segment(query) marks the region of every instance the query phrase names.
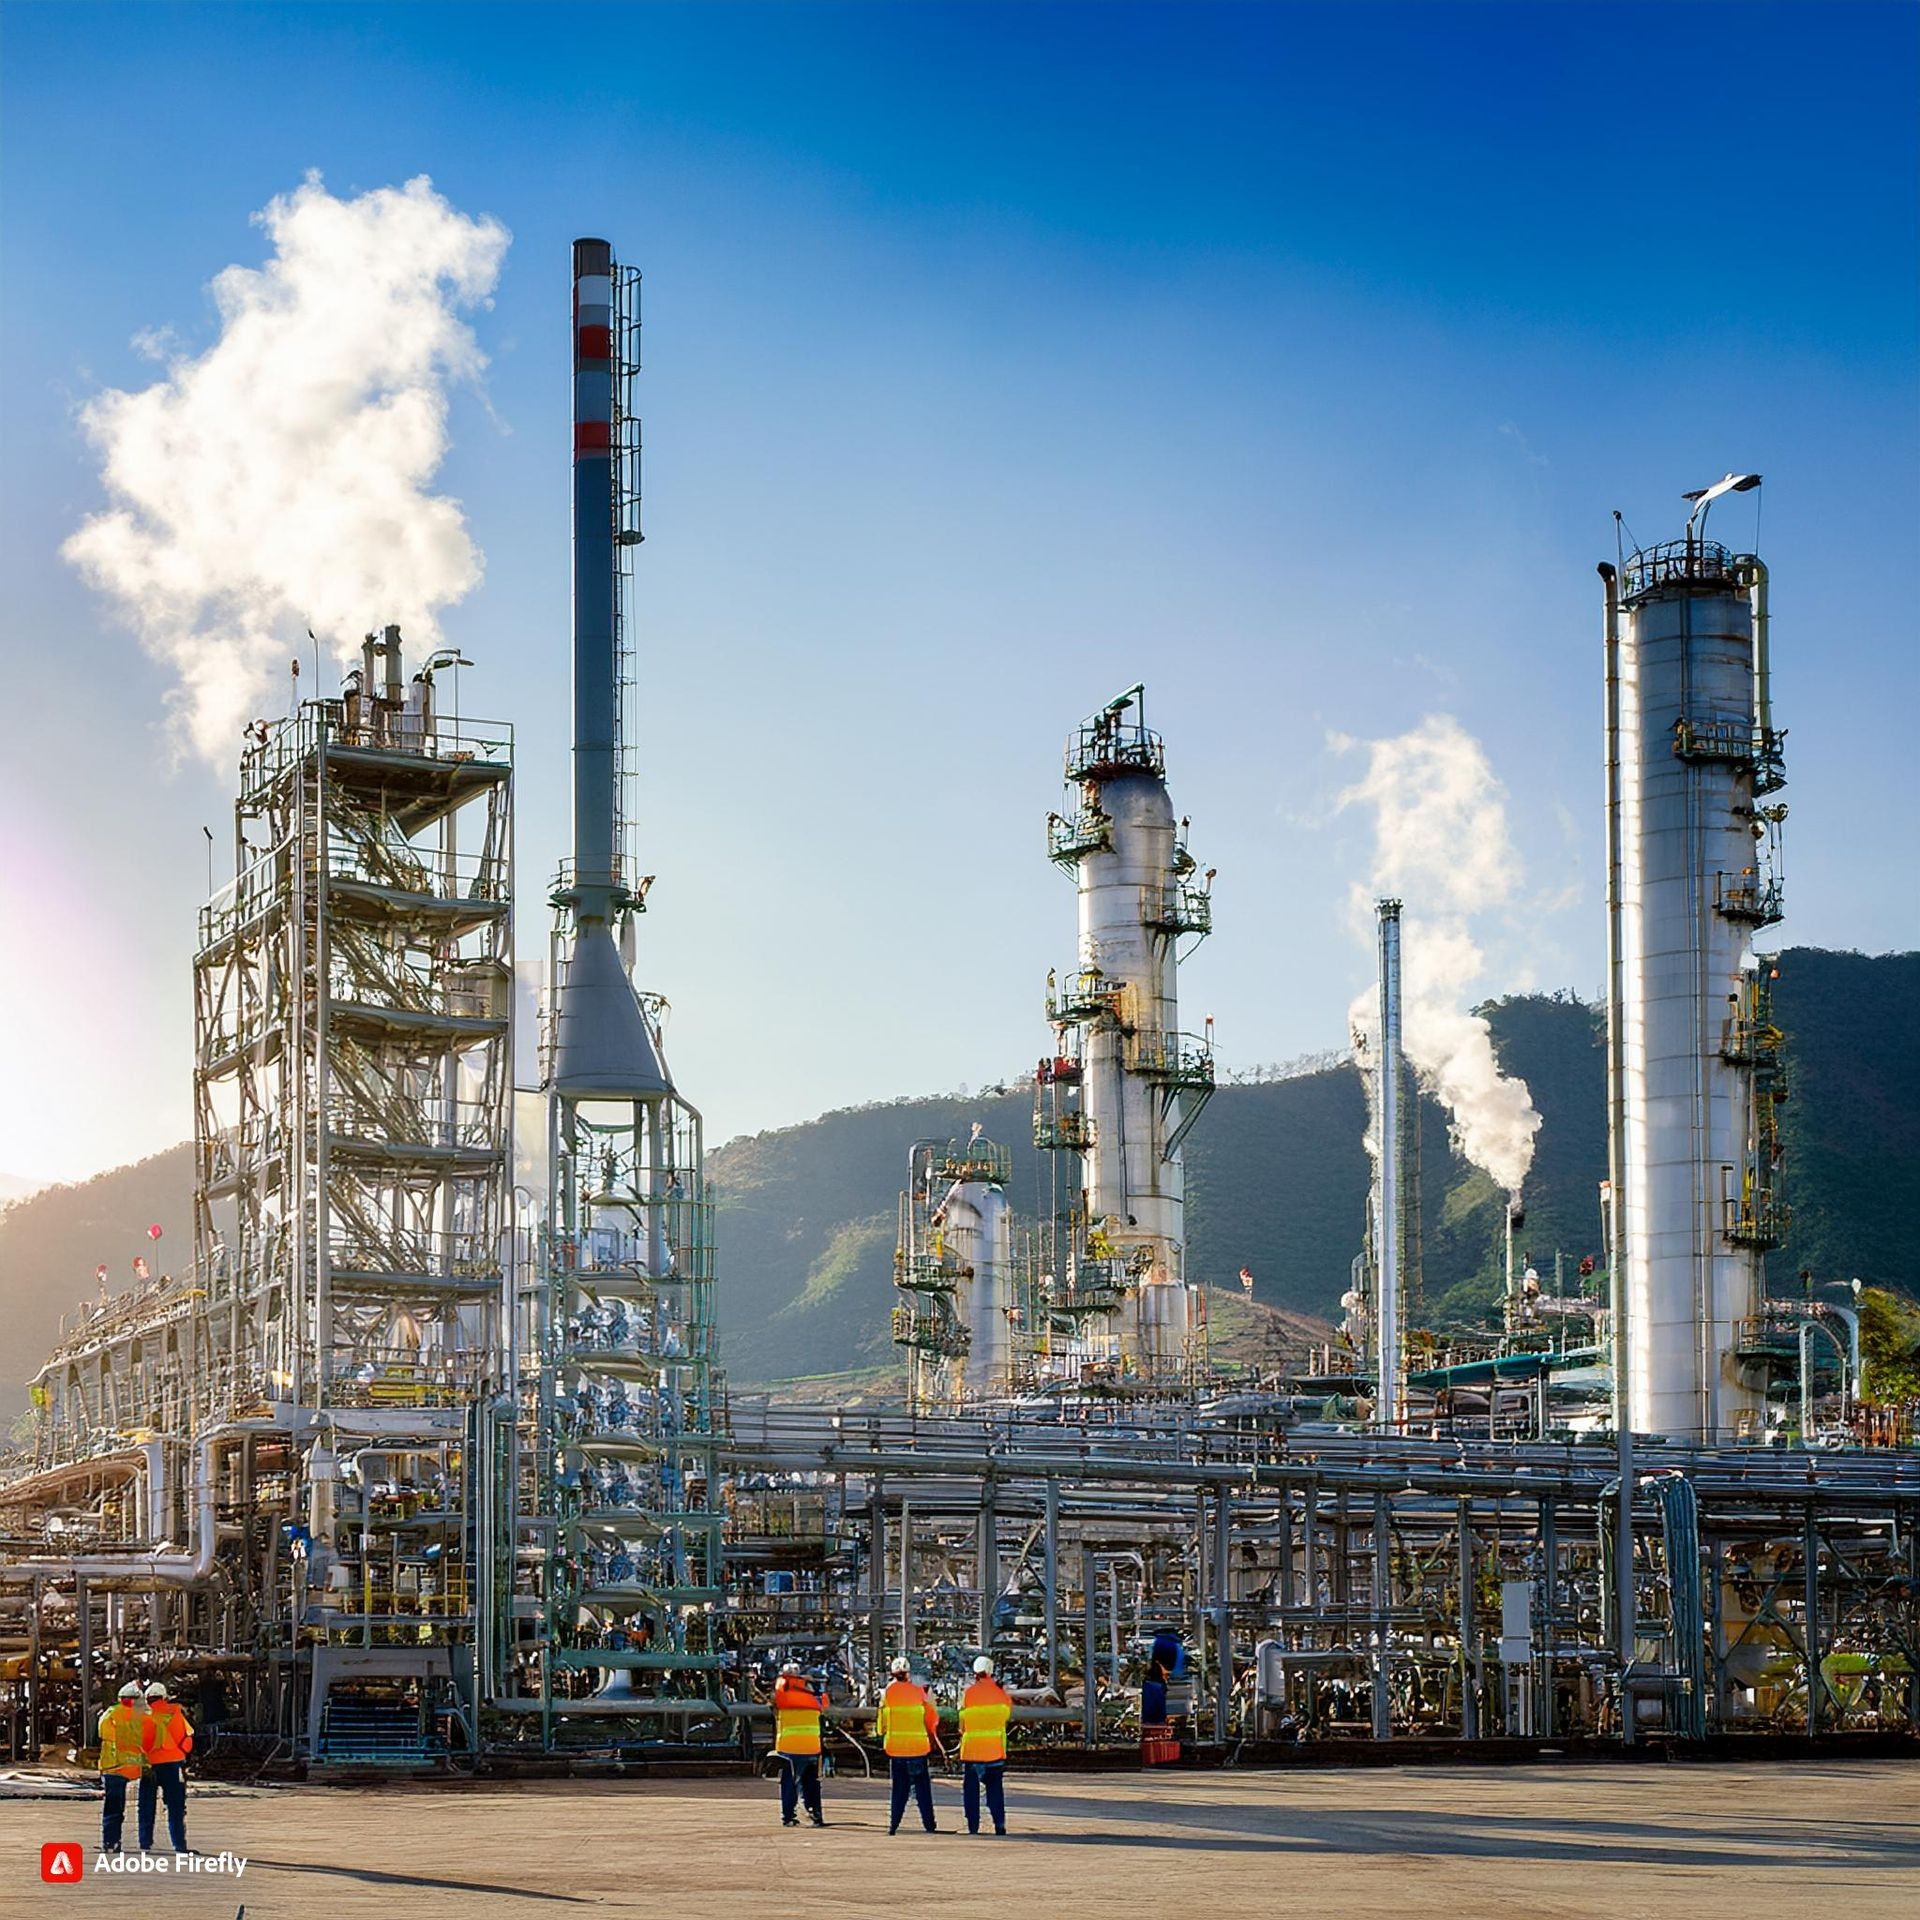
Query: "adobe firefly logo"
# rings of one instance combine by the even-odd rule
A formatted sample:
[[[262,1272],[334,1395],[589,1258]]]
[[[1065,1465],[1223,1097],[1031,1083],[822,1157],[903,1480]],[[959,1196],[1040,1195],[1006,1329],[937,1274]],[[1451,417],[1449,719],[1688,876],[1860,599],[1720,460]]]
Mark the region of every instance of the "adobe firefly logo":
[[[84,1871],[84,1848],[76,1843],[49,1842],[42,1845],[40,1871],[43,1882],[62,1884],[81,1881]]]

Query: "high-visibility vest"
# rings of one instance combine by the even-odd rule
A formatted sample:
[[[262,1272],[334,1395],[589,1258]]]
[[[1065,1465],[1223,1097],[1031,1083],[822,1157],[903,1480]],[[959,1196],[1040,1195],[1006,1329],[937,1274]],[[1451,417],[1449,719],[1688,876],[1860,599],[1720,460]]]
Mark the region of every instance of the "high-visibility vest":
[[[882,1739],[886,1756],[908,1758],[928,1755],[931,1748],[931,1733],[937,1723],[935,1712],[923,1688],[907,1680],[895,1680],[886,1689],[876,1716],[875,1729]]]
[[[99,1716],[99,1769],[103,1774],[113,1773],[136,1779],[143,1769],[143,1732],[147,1715],[145,1706],[119,1703]]]
[[[193,1730],[183,1710],[171,1700],[160,1700],[149,1706],[143,1740],[147,1760],[154,1764],[183,1761],[193,1746]]]
[[[783,1677],[776,1681],[773,1697],[775,1720],[774,1752],[799,1756],[820,1754],[822,1750],[822,1709],[825,1703],[798,1679]]]
[[[962,1761],[989,1762],[1003,1761],[1006,1756],[1006,1732],[1012,1709],[1010,1695],[990,1676],[981,1676],[970,1685],[963,1696],[959,1714],[960,1738],[959,1757]]]

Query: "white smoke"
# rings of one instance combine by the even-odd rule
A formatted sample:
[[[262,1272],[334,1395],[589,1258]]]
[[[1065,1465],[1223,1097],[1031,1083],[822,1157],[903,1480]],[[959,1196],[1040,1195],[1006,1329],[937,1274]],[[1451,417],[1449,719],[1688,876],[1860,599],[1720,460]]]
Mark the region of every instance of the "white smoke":
[[[437,641],[436,615],[478,583],[483,565],[456,501],[426,491],[446,451],[449,388],[479,375],[487,362],[457,311],[488,299],[511,236],[498,221],[459,214],[425,177],[341,200],[314,174],[255,216],[274,248],[263,268],[229,267],[210,283],[220,320],[220,337],[197,357],[173,350],[166,333],[143,333],[138,344],[165,363],[165,376],[139,392],[103,391],[82,412],[83,427],[100,456],[109,505],[68,539],[63,553],[91,584],[110,597],[153,654],[177,672],[173,714],[196,750],[221,762],[311,629],[344,664],[365,629],[396,620],[424,647]]]
[[[1501,1074],[1487,1021],[1467,1010],[1484,958],[1469,925],[1475,916],[1510,905],[1520,893],[1521,869],[1507,826],[1507,796],[1479,743],[1449,715],[1432,715],[1398,738],[1361,742],[1336,736],[1335,748],[1366,750],[1367,772],[1339,796],[1337,807],[1367,806],[1374,816],[1375,848],[1368,880],[1352,891],[1354,920],[1372,938],[1377,898],[1402,899],[1403,1046],[1423,1086],[1448,1108],[1459,1150],[1509,1194],[1521,1191],[1541,1121],[1523,1081]],[[1363,1047],[1377,1039],[1377,988],[1370,988],[1353,1003],[1351,1021]],[[1369,1128],[1369,1151],[1378,1151],[1374,1128]]]

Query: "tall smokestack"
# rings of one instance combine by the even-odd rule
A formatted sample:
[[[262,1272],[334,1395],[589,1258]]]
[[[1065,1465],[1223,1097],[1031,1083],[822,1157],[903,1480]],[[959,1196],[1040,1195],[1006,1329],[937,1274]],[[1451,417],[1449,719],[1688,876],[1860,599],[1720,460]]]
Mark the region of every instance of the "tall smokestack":
[[[616,857],[618,666],[616,635],[614,424],[616,382],[623,376],[614,322],[615,265],[609,242],[580,238],[573,246],[573,525],[574,847],[571,880],[557,898],[572,912],[573,930],[557,1018],[551,1084],[562,1094],[579,1097],[654,1098],[670,1085],[614,940],[613,920],[638,909],[631,876],[620,874]]]
[[[573,461],[574,888],[576,921],[610,923],[617,877],[614,869],[616,672],[613,465],[613,402],[612,253],[605,240],[581,239],[574,242]]]
[[[1378,1274],[1375,1319],[1377,1358],[1376,1425],[1389,1431],[1398,1427],[1400,1414],[1400,1190],[1402,1030],[1400,930],[1401,902],[1395,898],[1378,901],[1379,999],[1379,1045],[1376,1122],[1380,1140],[1376,1249]]]

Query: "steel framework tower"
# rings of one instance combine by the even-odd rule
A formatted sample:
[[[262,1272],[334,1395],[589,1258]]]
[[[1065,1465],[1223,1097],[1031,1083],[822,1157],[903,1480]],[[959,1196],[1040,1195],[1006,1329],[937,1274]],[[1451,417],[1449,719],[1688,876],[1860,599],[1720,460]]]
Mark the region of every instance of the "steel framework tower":
[[[191,1372],[198,1434],[244,1433],[248,1468],[268,1445],[281,1466],[272,1500],[248,1494],[257,1514],[281,1508],[290,1552],[239,1525],[232,1551],[257,1561],[246,1575],[287,1680],[306,1688],[308,1711],[297,1741],[317,1761],[427,1745],[418,1714],[395,1709],[391,1682],[447,1682],[470,1709],[473,1626],[464,1454],[470,1404],[498,1380],[504,1316],[501,1247],[510,1146],[511,736],[506,726],[450,721],[435,709],[434,661],[407,682],[398,627],[370,636],[341,699],[308,701],[281,723],[250,728],[235,813],[235,881],[204,910],[195,967],[195,1286],[208,1304]],[[216,1455],[202,1445],[197,1477],[217,1476]]]

